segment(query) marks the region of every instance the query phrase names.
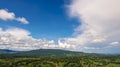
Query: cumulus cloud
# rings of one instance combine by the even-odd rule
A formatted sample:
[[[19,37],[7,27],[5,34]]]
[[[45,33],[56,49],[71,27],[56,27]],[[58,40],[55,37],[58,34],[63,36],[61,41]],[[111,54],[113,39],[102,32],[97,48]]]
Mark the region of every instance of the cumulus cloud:
[[[119,46],[120,44],[119,42],[113,42],[109,44],[111,44],[111,46]]]
[[[25,19],[27,18],[21,17],[15,17],[15,14],[12,12],[10,12],[6,9],[0,9],[0,19],[3,20],[7,21],[8,20],[15,20],[24,24],[28,24],[29,22]]]
[[[60,40],[59,39],[58,44],[55,44],[54,40],[41,39],[37,39],[32,37],[30,32],[24,29],[18,28],[11,27],[13,28],[9,28],[5,30],[4,31],[1,27],[0,30],[0,49],[7,49],[21,51],[26,51],[40,49],[64,49],[75,48],[73,47],[75,46],[71,45],[65,43]]]
[[[8,12],[8,11],[4,9],[0,9],[0,19],[5,20],[13,20],[15,18],[15,14],[12,12]]]
[[[37,39],[33,38],[30,34],[31,33],[26,30],[19,28],[11,28],[4,30],[1,28],[0,29],[0,49],[4,49],[19,50],[23,50],[21,51],[28,50],[32,50],[36,49],[45,48],[44,46],[46,45],[50,45],[54,44],[54,41],[52,40],[41,39]]]
[[[16,20],[23,23],[24,24],[28,24],[29,22],[25,19],[27,18],[21,17],[17,18],[16,19]]]
[[[65,41],[65,42],[69,43],[74,44],[79,47],[76,49],[82,48],[83,51],[85,49],[83,48],[89,49],[93,49],[97,48],[98,50],[97,46],[102,49],[109,46],[111,42],[111,44],[116,44],[116,43],[118,44],[119,43],[115,41],[120,41],[119,34],[120,36],[120,7],[119,9],[120,3],[119,5],[120,1],[118,0],[72,0],[70,5],[67,6],[69,11],[69,15],[70,17],[74,17],[78,18],[78,19],[81,24],[82,25],[80,25],[76,28],[74,34],[73,32],[74,37],[70,38],[66,38]]]

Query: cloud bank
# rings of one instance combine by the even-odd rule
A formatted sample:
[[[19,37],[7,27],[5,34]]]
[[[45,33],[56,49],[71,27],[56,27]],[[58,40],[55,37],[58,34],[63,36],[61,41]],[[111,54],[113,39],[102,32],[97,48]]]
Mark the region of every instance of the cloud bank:
[[[0,29],[0,49],[7,49],[21,51],[25,51],[39,49],[68,49],[74,47],[74,46],[67,44],[61,42],[60,40],[58,41],[59,45],[55,44],[54,40],[41,39],[37,39],[32,37],[29,31],[19,28],[11,28],[4,30],[1,28]]]
[[[29,22],[25,19],[27,18],[21,17],[15,17],[15,14],[12,12],[10,12],[6,9],[0,9],[0,19],[5,21],[10,20],[15,20],[22,23],[23,24],[28,24]]]
[[[76,44],[74,45],[78,46],[78,49],[82,49],[83,51],[87,49],[92,49],[90,50],[94,49],[96,49],[94,50],[99,49],[99,51],[103,50],[107,50],[105,49],[110,46],[117,45],[117,49],[119,47],[120,50],[120,42],[119,44],[120,40],[119,36],[120,34],[120,7],[119,9],[120,3],[119,5],[120,1],[118,0],[72,0],[70,5],[68,5],[69,15],[70,17],[74,17],[78,18],[78,19],[81,24],[81,25],[78,26],[75,30],[74,35],[73,33],[74,37],[72,38],[66,38],[65,40],[66,42]],[[114,50],[112,51],[117,51],[118,49]],[[111,49],[115,47],[110,47]],[[80,33],[82,34],[79,34]]]
[[[30,32],[29,32],[26,30],[19,28],[11,28],[4,30],[1,28],[0,29],[0,48],[3,49],[19,50],[21,51],[32,50],[37,49],[44,48],[45,45],[50,44],[54,44],[54,41],[48,41],[44,39],[36,39],[31,36],[30,37]]]

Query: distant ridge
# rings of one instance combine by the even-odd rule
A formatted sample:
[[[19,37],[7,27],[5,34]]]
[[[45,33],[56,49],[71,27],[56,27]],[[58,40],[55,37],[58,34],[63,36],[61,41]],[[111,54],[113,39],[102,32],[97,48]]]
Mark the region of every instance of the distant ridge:
[[[70,55],[79,54],[83,52],[76,52],[64,50],[58,49],[40,49],[38,50],[26,51],[25,51],[18,54],[23,54],[36,55]]]
[[[59,49],[42,49],[27,51],[16,51],[5,49],[0,49],[0,58],[22,58],[23,56],[23,58],[27,57],[25,58],[30,57],[36,58],[34,57],[38,57],[42,56],[40,57],[45,56],[58,56],[56,57],[61,56],[81,56],[79,55],[86,56],[117,56],[117,54],[113,55],[115,54],[111,55],[112,54],[104,54],[94,53],[90,53],[78,52],[65,50]],[[118,55],[120,55],[119,53]]]
[[[5,49],[3,50],[4,49],[0,50],[0,54],[3,55],[3,54],[6,55],[4,54],[15,56],[70,56],[83,54],[83,52],[77,52],[65,50],[57,49],[41,49],[28,51],[19,51],[7,50]]]
[[[19,52],[20,51],[16,51],[7,49],[0,49],[0,54],[4,54],[15,53]]]

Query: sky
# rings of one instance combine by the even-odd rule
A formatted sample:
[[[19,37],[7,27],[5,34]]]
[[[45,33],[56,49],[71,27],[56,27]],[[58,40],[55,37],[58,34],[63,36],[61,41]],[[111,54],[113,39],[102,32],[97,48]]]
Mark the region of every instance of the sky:
[[[38,49],[62,49],[74,51],[88,52],[91,53],[120,53],[120,37],[119,39],[120,31],[120,10],[119,6],[120,1],[118,0],[35,0],[1,0],[0,5],[0,49],[6,49],[22,51],[26,51]]]

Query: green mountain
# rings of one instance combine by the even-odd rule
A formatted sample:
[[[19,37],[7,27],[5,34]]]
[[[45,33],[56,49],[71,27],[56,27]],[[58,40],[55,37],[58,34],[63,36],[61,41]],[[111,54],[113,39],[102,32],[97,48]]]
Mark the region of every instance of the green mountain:
[[[83,53],[81,52],[76,52],[64,50],[58,49],[41,49],[37,50],[27,51],[17,53],[17,54],[30,55],[46,55],[44,56],[48,55],[46,56],[53,55],[53,56],[56,55],[60,56],[65,55],[75,55]]]
[[[33,57],[46,56],[74,56],[82,54],[85,54],[82,52],[77,52],[64,50],[58,49],[40,49],[38,50],[24,51],[20,51],[6,50],[0,50],[0,58],[12,58],[16,57],[14,58],[19,57]]]
[[[65,50],[57,49],[42,49],[27,51],[17,51],[9,50],[3,49],[5,50],[0,50],[0,58],[14,58],[19,57],[17,58],[22,57],[33,57],[46,56],[81,56],[79,55],[88,56],[108,56],[111,54],[104,54],[90,53],[78,52]]]

